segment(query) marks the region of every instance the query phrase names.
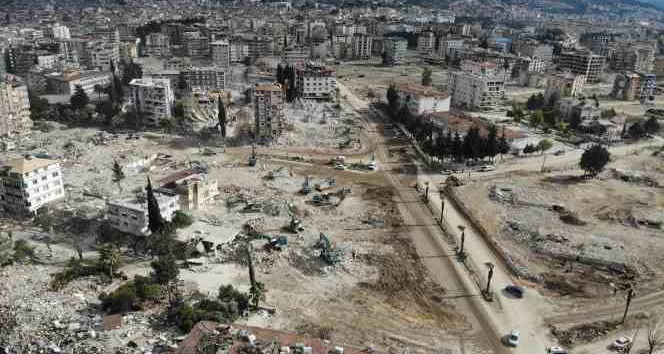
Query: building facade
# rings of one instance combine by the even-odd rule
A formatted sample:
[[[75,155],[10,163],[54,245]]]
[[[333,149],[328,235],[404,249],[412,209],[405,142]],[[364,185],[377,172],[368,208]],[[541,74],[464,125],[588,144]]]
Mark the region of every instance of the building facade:
[[[463,61],[461,71],[451,71],[449,74],[448,89],[452,98],[451,102],[453,106],[468,107],[488,110],[493,108],[500,104],[505,95],[504,88],[504,73],[497,69],[496,64],[491,62],[485,62]]]
[[[0,137],[17,135],[19,136],[29,134],[32,126],[32,121],[30,117],[30,106],[28,90],[26,85],[16,76],[9,74],[4,74],[0,76]]]
[[[384,49],[383,55],[385,64],[390,65],[396,65],[402,63],[407,51],[408,47],[408,42],[406,39],[398,37],[388,37],[383,41]]]
[[[408,105],[408,108],[412,116],[418,116],[438,112],[447,112],[450,110],[451,102],[451,97],[447,92],[441,91],[428,87],[410,83],[398,85],[397,89],[401,102]]]
[[[132,200],[116,201],[107,203],[107,218],[111,226],[123,232],[139,236],[145,236],[150,235],[148,213],[147,201],[140,203],[133,199]],[[179,198],[177,194],[173,193],[165,193],[161,191],[155,191],[154,194],[157,201],[162,218],[166,221],[171,221],[177,210],[179,210]]]
[[[135,112],[141,116],[146,124],[158,127],[163,120],[170,120],[172,116],[172,107],[174,103],[174,96],[169,79],[144,78],[132,80],[129,85],[129,102],[133,107]]]
[[[547,76],[547,85],[544,96],[546,101],[549,102],[551,98],[557,96],[558,99],[569,97],[576,98],[582,94],[584,85],[586,80],[585,76],[581,75],[576,75],[569,73],[564,74],[552,75]]]
[[[324,99],[331,99],[334,97],[336,90],[336,76],[335,71],[322,65],[309,62],[303,65],[295,67],[295,73],[296,89],[299,97],[303,98]]]
[[[171,53],[170,48],[169,37],[162,33],[151,33],[146,36],[145,50],[147,55],[151,56],[164,58],[169,57]]]
[[[180,75],[189,89],[196,88],[207,90],[216,89],[225,89],[225,73],[223,69],[216,67],[192,67],[181,71]]]
[[[277,139],[281,135],[285,118],[285,109],[284,94],[280,84],[275,83],[271,85],[259,85],[255,87],[254,94],[255,118],[255,135],[259,142],[263,144],[269,144]]]
[[[599,82],[604,69],[604,57],[589,51],[577,51],[575,52],[569,52],[561,53],[560,60],[560,67],[566,69],[570,70],[573,74],[586,76],[586,81],[592,83]]]
[[[95,94],[95,87],[98,86],[105,87],[111,83],[111,74],[107,72],[103,72],[94,70],[83,71],[75,70],[70,70],[62,73],[46,74],[47,87],[47,91],[52,94],[63,95],[70,95],[74,94],[76,86],[81,86],[86,93],[86,94],[91,95]]]
[[[357,33],[352,37],[352,48],[353,58],[358,59],[370,59],[372,56],[372,49],[373,37],[365,34]]]
[[[230,43],[226,40],[218,40],[211,43],[210,44],[212,61],[215,66],[222,68],[229,67],[231,62],[230,55]]]
[[[426,31],[421,33],[418,37],[417,42],[417,52],[422,55],[430,55],[435,53],[436,45],[436,37],[434,33],[430,31]]]
[[[5,212],[13,215],[24,216],[33,216],[42,208],[65,197],[64,189],[60,165],[58,161],[28,157],[11,160],[0,169],[0,204]]]

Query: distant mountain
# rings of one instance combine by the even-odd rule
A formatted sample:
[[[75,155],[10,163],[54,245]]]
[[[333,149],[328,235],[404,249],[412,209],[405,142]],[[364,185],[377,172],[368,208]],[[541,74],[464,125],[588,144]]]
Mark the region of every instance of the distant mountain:
[[[655,6],[659,9],[660,9],[664,10],[664,0],[640,0],[640,2],[650,4]]]

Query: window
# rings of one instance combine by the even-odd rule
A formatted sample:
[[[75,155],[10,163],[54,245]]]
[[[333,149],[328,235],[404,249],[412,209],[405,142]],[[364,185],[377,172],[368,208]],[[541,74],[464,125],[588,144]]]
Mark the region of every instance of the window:
[[[54,172],[52,175],[52,177],[58,177],[59,176],[59,172]]]

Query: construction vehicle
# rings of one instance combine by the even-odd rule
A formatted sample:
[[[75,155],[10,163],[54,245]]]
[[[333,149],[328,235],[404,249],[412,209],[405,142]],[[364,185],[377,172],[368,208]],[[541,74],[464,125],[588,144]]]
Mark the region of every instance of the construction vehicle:
[[[323,187],[323,185],[321,184],[317,184],[315,185],[315,189],[320,192],[321,192],[324,190],[334,187],[336,183],[336,181],[334,177],[330,177],[326,179],[327,184],[328,182],[328,187]]]
[[[307,176],[305,177],[305,181],[300,192],[305,195],[309,194],[312,190],[310,183],[310,178],[311,177]]]
[[[301,225],[301,221],[293,216],[292,215],[290,223],[288,228],[290,232],[295,233],[297,233],[296,234],[304,231],[304,229]]]
[[[249,166],[253,167],[256,165],[257,161],[255,146],[255,145],[252,144],[252,152],[250,157],[249,158]]]
[[[288,240],[286,236],[280,236],[271,238],[268,236],[265,237],[270,241],[266,244],[266,249],[271,250],[280,251],[288,245]]]
[[[320,254],[321,259],[327,263],[334,266],[340,262],[343,254],[341,251],[333,249],[333,248],[329,239],[324,233],[320,233],[319,240],[314,246],[315,249],[320,249],[321,253]]]
[[[317,194],[313,196],[312,200],[314,204],[321,205],[328,205],[332,204],[330,194],[326,193],[322,194]]]
[[[249,202],[242,210],[243,213],[249,213],[262,212],[263,208],[263,207],[262,203]]]

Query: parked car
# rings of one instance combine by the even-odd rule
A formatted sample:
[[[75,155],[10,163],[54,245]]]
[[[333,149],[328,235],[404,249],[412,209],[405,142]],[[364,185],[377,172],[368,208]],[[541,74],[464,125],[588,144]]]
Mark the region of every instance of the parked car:
[[[512,330],[508,335],[506,339],[508,345],[515,347],[519,345],[520,332],[516,330]]]
[[[554,155],[559,156],[565,154],[565,151],[563,150],[559,150],[555,152]]]
[[[558,346],[554,346],[552,347],[547,347],[546,352],[548,354],[568,354],[567,350],[566,350],[563,348]]]
[[[440,173],[443,175],[451,175],[452,173],[452,171],[450,170],[442,170]]]
[[[620,350],[626,350],[632,343],[632,339],[628,337],[621,337],[617,339],[610,345],[611,349]]]
[[[479,171],[484,172],[493,171],[495,170],[495,166],[493,165],[485,165],[480,168]]]
[[[342,164],[338,164],[336,165],[335,165],[334,169],[337,170],[344,170],[347,168]]]
[[[509,294],[510,294],[518,298],[523,298],[523,297],[525,293],[525,288],[521,287],[522,286],[514,285],[510,284],[505,287],[505,291]]]

